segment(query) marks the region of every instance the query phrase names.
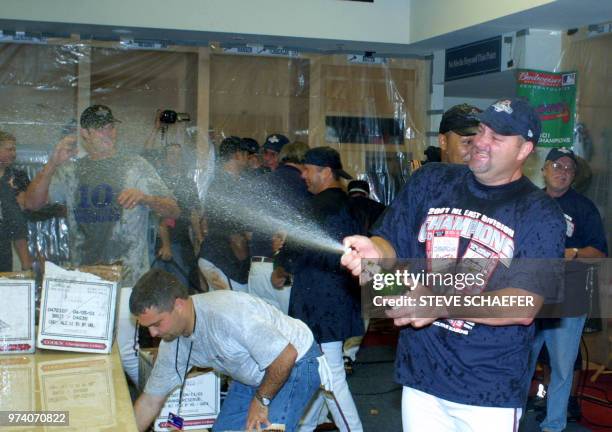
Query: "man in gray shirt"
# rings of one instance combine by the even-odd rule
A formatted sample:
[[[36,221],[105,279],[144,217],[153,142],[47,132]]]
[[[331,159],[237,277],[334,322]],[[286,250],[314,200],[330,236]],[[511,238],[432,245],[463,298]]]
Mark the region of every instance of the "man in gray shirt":
[[[308,327],[300,321],[286,316],[276,308],[257,298],[241,292],[223,290],[189,296],[187,290],[173,275],[158,269],[152,269],[137,282],[130,297],[130,310],[154,337],[158,336],[162,338],[154,368],[142,394],[135,403],[135,414],[139,430],[144,431],[159,413],[168,394],[183,382],[190,366],[209,367],[234,378],[212,431],[249,430],[263,428],[272,423],[284,424],[287,432],[296,430],[300,418],[321,383],[318,371],[320,352]]]
[[[69,231],[70,263],[77,266],[122,263],[122,274],[120,298],[116,322],[117,340],[123,368],[133,382],[138,382],[138,359],[134,354],[133,344],[134,324],[127,309],[130,290],[134,283],[150,266],[148,250],[147,229],[150,217],[154,215],[161,218],[178,218],[180,210],[172,194],[151,165],[139,156],[130,154],[118,145],[116,119],[109,107],[102,105],[92,105],[84,110],[80,117],[82,144],[87,154],[82,158],[71,160],[77,153],[77,138],[74,134],[63,137],[50,155],[48,161],[32,181],[24,195],[25,209],[36,210],[47,204],[60,203],[67,207],[67,222]]]

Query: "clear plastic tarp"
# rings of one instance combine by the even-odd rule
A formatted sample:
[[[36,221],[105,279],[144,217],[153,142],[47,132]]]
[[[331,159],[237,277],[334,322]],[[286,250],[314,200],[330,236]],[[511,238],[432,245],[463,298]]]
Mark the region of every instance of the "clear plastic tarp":
[[[59,141],[70,134],[78,137],[78,159],[86,154],[78,118],[84,109],[93,104],[107,105],[121,123],[117,124],[116,146],[124,153],[142,155],[157,169],[163,169],[167,147],[179,143],[181,160],[176,169],[196,183],[199,199],[203,198],[214,171],[212,166],[219,143],[227,136],[252,137],[261,145],[269,134],[284,134],[292,141],[301,141],[311,146],[332,146],[340,152],[344,168],[355,178],[368,180],[373,198],[388,205],[409,176],[412,159],[420,159],[426,144],[426,109],[429,91],[430,61],[411,59],[380,59],[335,55],[326,56],[305,53],[263,56],[235,54],[232,50],[210,47],[171,47],[163,50],[139,49],[111,42],[42,40],[46,43],[0,43],[0,94],[4,102],[0,107],[0,130],[15,136],[17,152],[16,168],[24,170],[30,179],[40,170]],[[41,211],[29,213],[29,249],[32,256],[47,259],[62,265],[74,261],[65,209],[44,207]],[[159,121],[162,110],[171,110],[178,114],[175,120]],[[152,249],[158,221],[152,221],[148,241]]]

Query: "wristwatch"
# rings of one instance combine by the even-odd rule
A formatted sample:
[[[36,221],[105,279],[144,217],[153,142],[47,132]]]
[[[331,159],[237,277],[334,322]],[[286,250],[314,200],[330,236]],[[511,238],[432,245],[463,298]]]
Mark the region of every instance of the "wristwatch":
[[[271,399],[267,397],[260,394],[258,390],[257,392],[256,390],[255,397],[263,406],[268,407],[271,403]]]

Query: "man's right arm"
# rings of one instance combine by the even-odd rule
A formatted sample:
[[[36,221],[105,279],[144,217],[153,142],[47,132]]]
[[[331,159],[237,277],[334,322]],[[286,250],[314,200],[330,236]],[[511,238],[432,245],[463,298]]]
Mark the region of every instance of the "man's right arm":
[[[48,196],[49,188],[53,175],[58,167],[72,157],[76,155],[78,151],[76,146],[77,140],[76,136],[71,135],[63,138],[56,146],[48,162],[36,176],[29,185],[23,196],[23,203],[25,208],[29,210],[37,210],[48,203]]]
[[[349,236],[342,241],[345,248],[352,249],[341,257],[341,264],[349,270],[355,276],[360,276],[361,272],[361,259],[376,259],[385,258],[392,259],[396,258],[396,252],[391,243],[382,237],[375,236],[370,238],[363,236]]]
[[[151,424],[159,414],[167,397],[151,395],[143,392],[136,401],[134,407],[134,411],[137,427],[139,431],[143,432],[147,430]]]
[[[38,210],[48,203],[48,193],[51,180],[56,169],[55,165],[48,163],[37,174],[26,190],[23,195],[23,203],[26,210]]]

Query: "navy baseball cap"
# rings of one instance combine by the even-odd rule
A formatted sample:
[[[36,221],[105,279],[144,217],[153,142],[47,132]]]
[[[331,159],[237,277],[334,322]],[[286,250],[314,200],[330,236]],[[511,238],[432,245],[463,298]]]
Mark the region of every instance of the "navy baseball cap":
[[[308,150],[305,155],[304,164],[308,164],[323,167],[329,167],[339,176],[349,180],[353,178],[345,171],[343,169],[339,153],[333,148],[325,146],[326,147],[318,147]]]
[[[239,137],[235,136],[230,136],[223,139],[219,147],[219,156],[224,157],[229,156],[240,151],[248,151],[243,142]]]
[[[259,145],[257,141],[255,139],[246,137],[242,139],[243,147],[247,150],[249,154],[255,154],[259,153]]]
[[[576,167],[578,164],[577,159],[574,153],[571,149],[563,148],[552,148],[546,157],[545,161],[555,161],[563,157],[569,157],[574,163]]]
[[[517,135],[521,136],[526,140],[537,144],[541,131],[541,122],[539,117],[535,110],[525,99],[519,98],[510,98],[508,99],[501,99],[490,106],[483,112],[476,116],[481,122],[495,131],[496,133],[507,136]]]
[[[99,129],[110,123],[119,123],[121,122],[114,117],[110,108],[104,105],[92,105],[83,111],[80,117],[80,124],[82,128],[89,129]]]
[[[480,122],[476,116],[483,111],[478,108],[468,104],[460,104],[452,107],[445,112],[444,113],[439,128],[439,132],[441,135],[450,131],[462,136],[468,136],[475,135]]]
[[[289,139],[285,136],[280,134],[272,134],[267,137],[263,146],[264,150],[270,150],[278,153],[284,145],[289,143]]]

